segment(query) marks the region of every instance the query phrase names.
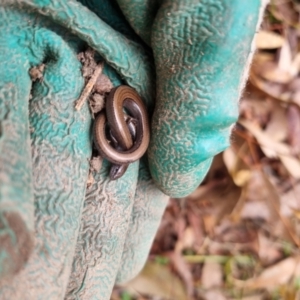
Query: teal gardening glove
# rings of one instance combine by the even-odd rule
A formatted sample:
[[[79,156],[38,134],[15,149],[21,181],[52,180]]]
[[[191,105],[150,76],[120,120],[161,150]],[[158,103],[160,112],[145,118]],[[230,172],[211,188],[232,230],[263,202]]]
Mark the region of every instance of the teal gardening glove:
[[[251,44],[257,26],[261,2],[257,0],[168,0],[162,1],[148,0],[89,0],[78,2],[73,0],[2,0],[0,6],[0,247],[0,299],[109,299],[114,283],[129,280],[142,269],[169,196],[181,197],[193,191],[204,177],[214,156],[228,146],[230,130],[238,115],[237,105],[251,54]],[[106,61],[104,73],[109,76],[114,85],[127,84],[136,89],[145,102],[152,116],[151,141],[146,158],[132,164],[121,179],[113,181],[108,180],[109,163],[104,162],[101,171],[94,175],[96,183],[86,189],[92,146],[91,131],[91,117],[87,104],[78,112],[73,107],[84,86],[80,63],[75,55],[89,45]],[[43,79],[32,84],[28,70],[42,63],[46,64]]]

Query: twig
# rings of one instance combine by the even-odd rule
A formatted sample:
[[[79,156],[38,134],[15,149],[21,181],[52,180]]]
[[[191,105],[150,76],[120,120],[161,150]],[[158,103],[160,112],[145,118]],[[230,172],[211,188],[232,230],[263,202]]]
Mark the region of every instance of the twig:
[[[99,76],[102,72],[103,68],[103,62],[98,64],[92,76],[86,85],[80,97],[77,101],[75,107],[76,110],[80,110],[84,103],[86,101],[90,94]]]

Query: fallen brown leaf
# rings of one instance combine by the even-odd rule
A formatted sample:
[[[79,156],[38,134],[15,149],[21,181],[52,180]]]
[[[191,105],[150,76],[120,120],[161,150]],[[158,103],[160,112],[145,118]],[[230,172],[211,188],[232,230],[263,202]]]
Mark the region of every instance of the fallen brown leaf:
[[[261,232],[258,232],[258,237],[259,249],[258,254],[261,261],[264,266],[269,265],[276,262],[277,261],[281,258],[282,258],[282,254],[281,250],[275,242],[271,240],[271,239]]]
[[[185,290],[186,288],[188,298],[192,298],[193,294],[193,279],[191,271],[188,265],[181,254],[176,251],[172,252],[170,252],[168,256],[171,260],[173,263],[173,265],[178,273],[181,277],[185,285]]]
[[[226,298],[223,293],[219,290],[211,290],[204,293],[205,300],[226,300]]]
[[[254,289],[264,288],[267,289],[271,289],[288,283],[291,278],[295,276],[299,276],[300,268],[300,257],[290,257],[264,270],[258,277],[249,279],[244,281],[233,279],[233,281],[236,287]]]
[[[284,39],[282,36],[273,32],[262,30],[256,35],[256,37],[255,41],[257,49],[272,49],[279,48],[283,45],[285,40]]]
[[[205,262],[202,271],[201,281],[203,289],[209,289],[219,287],[221,287],[223,283],[223,273],[222,268],[220,264],[215,262],[216,263],[210,262]]]
[[[287,112],[288,128],[288,138],[289,142],[292,147],[293,151],[293,153],[298,154],[299,154],[300,150],[300,111],[298,107],[294,105],[290,105],[288,108]]]
[[[134,279],[125,285],[126,290],[130,291],[132,295],[143,294],[150,295],[167,299],[187,300],[188,296],[184,288],[182,283],[177,276],[172,273],[167,266],[161,265],[157,263],[148,262],[140,274]]]

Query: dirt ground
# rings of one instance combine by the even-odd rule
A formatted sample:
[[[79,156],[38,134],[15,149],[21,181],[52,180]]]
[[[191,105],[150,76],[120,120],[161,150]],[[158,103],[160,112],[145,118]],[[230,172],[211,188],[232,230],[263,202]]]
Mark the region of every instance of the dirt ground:
[[[216,157],[206,179],[192,195],[183,199],[171,199],[154,242],[147,264],[141,274],[125,287],[116,287],[111,299],[115,300],[170,299],[174,300],[189,299],[221,300],[228,299],[262,300],[269,299],[300,299],[300,162],[299,158],[300,148],[300,20],[300,2],[296,0],[274,0],[267,8],[261,30],[256,39],[258,49],[253,62],[248,83],[240,104],[240,118],[233,132],[231,147]]]

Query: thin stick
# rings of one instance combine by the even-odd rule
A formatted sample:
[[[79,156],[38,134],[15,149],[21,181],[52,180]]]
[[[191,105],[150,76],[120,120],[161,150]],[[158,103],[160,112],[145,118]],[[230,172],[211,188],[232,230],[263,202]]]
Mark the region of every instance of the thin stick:
[[[92,76],[86,85],[80,97],[77,101],[75,107],[76,110],[80,110],[84,103],[86,101],[90,94],[99,76],[102,72],[103,68],[103,63],[99,63],[96,68]]]

